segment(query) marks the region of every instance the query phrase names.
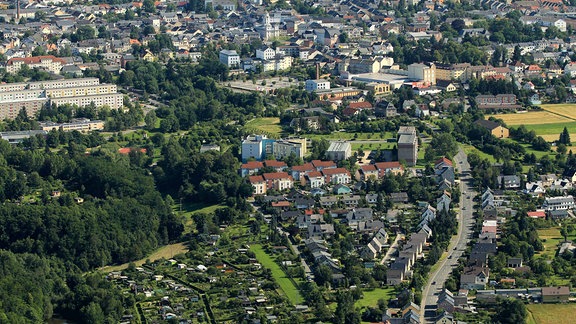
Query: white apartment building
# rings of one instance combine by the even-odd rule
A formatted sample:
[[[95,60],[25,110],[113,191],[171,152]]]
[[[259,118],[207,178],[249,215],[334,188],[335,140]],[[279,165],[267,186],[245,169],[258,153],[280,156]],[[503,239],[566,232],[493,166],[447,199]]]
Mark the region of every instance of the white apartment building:
[[[565,196],[551,197],[546,198],[544,202],[543,207],[546,211],[560,210],[564,210],[573,209],[575,206],[574,197],[571,195],[564,197]]]
[[[62,88],[50,89],[46,90],[46,96],[50,98],[59,98],[81,96],[88,96],[108,94],[115,94],[117,91],[117,86],[113,84],[100,84],[98,85],[76,87]]]
[[[262,60],[272,60],[276,56],[276,52],[271,48],[267,46],[265,46],[256,50],[256,57]]]
[[[292,154],[302,159],[306,153],[306,139],[289,139],[287,140],[281,140],[275,141],[272,145],[272,150],[275,158],[278,160],[284,159]]]
[[[51,104],[55,104],[57,106],[67,104],[76,105],[80,107],[88,106],[93,103],[98,107],[107,106],[111,109],[119,109],[123,108],[124,96],[123,94],[105,94],[103,95],[95,95],[89,96],[73,97],[55,98],[51,99]]]
[[[220,62],[228,66],[229,67],[235,67],[239,66],[240,62],[240,57],[235,50],[221,50],[219,54],[219,58]]]

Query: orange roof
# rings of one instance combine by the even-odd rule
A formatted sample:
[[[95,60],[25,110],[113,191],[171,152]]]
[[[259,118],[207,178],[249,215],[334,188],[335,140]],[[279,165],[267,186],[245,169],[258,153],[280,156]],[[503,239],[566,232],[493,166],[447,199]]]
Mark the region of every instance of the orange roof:
[[[312,164],[310,163],[306,163],[306,164],[294,166],[292,167],[292,171],[303,172],[310,171],[314,170],[314,168]]]
[[[275,173],[264,173],[263,176],[265,180],[284,179],[289,178],[291,179],[292,177],[287,174],[289,173],[283,172],[277,172]]]
[[[130,45],[141,45],[140,41],[139,41],[136,39],[130,39],[129,42]]]
[[[263,162],[266,167],[276,167],[274,168],[283,167],[287,167],[286,163],[282,161],[271,160],[267,160]]]
[[[443,163],[447,165],[451,166],[453,165],[451,160],[450,160],[445,157],[443,157],[438,160],[437,160],[435,164],[437,165],[438,164]]]
[[[375,163],[375,166],[379,169],[385,169],[398,168],[402,168],[402,166],[399,161],[396,161],[392,162],[383,162]]]
[[[309,178],[310,177],[318,177],[322,176],[322,173],[318,171],[313,171],[311,172],[310,172],[307,174]]]
[[[371,103],[367,101],[362,101],[364,102],[353,102],[348,105],[349,108],[358,109],[367,109],[372,108],[372,107]]]
[[[322,167],[326,168],[327,167],[332,167],[336,166],[336,163],[332,161],[324,161],[318,160],[314,160],[313,159],[312,164],[315,168]]]
[[[310,209],[306,209],[305,212],[306,215],[310,215],[315,214],[314,211],[315,210]],[[323,209],[318,209],[318,213],[316,214],[324,214],[325,212],[325,210]]]
[[[290,202],[286,201],[280,201],[276,202],[272,202],[271,205],[273,207],[288,207],[290,206]]]
[[[132,4],[133,6],[138,8],[142,8],[143,4],[143,2],[133,2]]]
[[[362,171],[366,172],[373,171],[377,171],[376,165],[372,164],[368,164],[370,165],[365,165],[361,166]]]
[[[546,213],[543,211],[532,211],[527,213],[527,216],[533,218],[544,218],[546,217]]]
[[[250,183],[254,184],[257,183],[265,182],[264,178],[261,176],[249,176],[249,179]]]
[[[144,148],[140,148],[140,149],[125,147],[126,148],[121,148],[117,151],[121,154],[128,154],[133,150],[137,150],[142,153],[146,153],[148,151]]]
[[[258,161],[249,161],[249,162],[242,164],[241,169],[254,169],[263,168],[263,163]]]
[[[332,168],[330,169],[323,169],[322,172],[325,175],[344,174],[349,174],[349,172],[347,169],[343,168]]]
[[[45,55],[45,56],[23,57],[15,57],[8,60],[7,65],[13,65],[13,63],[17,61],[22,62],[25,64],[37,64],[41,62],[42,60],[46,60],[50,59],[54,62],[59,62],[65,65],[65,61],[63,59],[56,57],[52,55]]]

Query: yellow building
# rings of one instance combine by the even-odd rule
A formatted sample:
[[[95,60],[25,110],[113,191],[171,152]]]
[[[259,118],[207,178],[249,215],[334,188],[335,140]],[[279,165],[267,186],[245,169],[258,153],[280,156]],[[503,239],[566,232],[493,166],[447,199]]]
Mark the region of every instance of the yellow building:
[[[496,122],[488,120],[478,120],[476,123],[481,126],[489,130],[492,135],[498,138],[508,138],[509,136],[509,129],[503,126]]]
[[[366,85],[366,88],[370,91],[374,91],[374,94],[377,95],[387,94],[391,92],[390,85],[385,83],[378,83],[374,82]]]

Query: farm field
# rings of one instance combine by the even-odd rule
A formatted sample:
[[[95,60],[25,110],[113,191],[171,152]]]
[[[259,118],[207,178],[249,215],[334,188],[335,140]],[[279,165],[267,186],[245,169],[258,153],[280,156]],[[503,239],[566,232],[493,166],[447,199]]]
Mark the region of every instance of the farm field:
[[[541,108],[547,111],[561,115],[566,117],[572,119],[576,120],[576,104],[543,104],[545,105],[540,105]]]
[[[277,117],[263,117],[261,118],[256,118],[249,121],[245,123],[245,129],[249,131],[252,130],[260,131],[264,133],[273,137],[279,137],[282,130],[280,126],[280,119]]]
[[[576,318],[576,305],[572,304],[531,304],[527,306],[528,313],[527,324],[563,324],[574,323],[574,318]]]
[[[490,115],[487,117],[494,117],[502,120],[509,126],[518,126],[523,124],[528,127],[528,125],[554,124],[563,123],[569,123],[575,120],[562,116],[556,114],[549,111],[531,111],[524,113],[518,113],[502,114]]]
[[[262,266],[271,270],[273,279],[277,282],[281,289],[291,302],[293,305],[302,304],[304,300],[297,288],[270,255],[268,255],[260,244],[253,244],[249,247],[255,254],[256,258],[261,264]]]
[[[567,127],[569,131],[576,132],[576,105],[542,105],[542,108],[546,111],[534,111],[523,113],[489,115],[496,118],[501,119],[509,126],[517,126],[524,125],[529,130],[534,130],[538,136],[542,137],[547,141],[551,142],[557,140],[564,127]]]

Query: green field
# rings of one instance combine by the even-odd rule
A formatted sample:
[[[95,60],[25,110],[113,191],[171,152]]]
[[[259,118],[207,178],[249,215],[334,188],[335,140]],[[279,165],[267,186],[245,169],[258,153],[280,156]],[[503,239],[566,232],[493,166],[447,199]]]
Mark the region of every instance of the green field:
[[[245,124],[245,129],[249,131],[254,131],[259,133],[263,133],[272,137],[279,137],[283,129],[280,126],[280,119],[277,117],[263,117],[261,118],[256,118],[249,121]]]
[[[396,293],[395,288],[391,287],[389,288],[379,288],[369,291],[363,291],[363,297],[357,301],[356,300],[355,306],[360,308],[367,307],[377,307],[378,301],[381,298],[387,301],[395,297]]]
[[[539,238],[542,240],[544,247],[544,251],[537,253],[547,257],[551,259],[554,257],[558,249],[559,244],[565,240],[560,233],[560,227],[551,227],[553,228],[541,229],[537,230]],[[567,237],[567,239],[572,241],[576,241],[576,232],[571,232]]]
[[[529,324],[567,324],[575,322],[576,314],[576,304],[527,304],[528,315],[527,322]]]
[[[277,282],[281,289],[288,298],[294,305],[301,304],[305,301],[304,300],[297,288],[270,255],[268,255],[260,244],[254,244],[250,246],[250,250],[254,252],[257,260],[262,266],[271,270],[273,278]]]
[[[543,137],[547,141],[553,141],[558,140],[560,134],[566,126],[572,136],[573,133],[576,137],[576,122],[567,122],[563,123],[542,124],[524,125],[529,130],[535,130],[536,134]],[[575,141],[576,139],[571,136],[571,140]]]

